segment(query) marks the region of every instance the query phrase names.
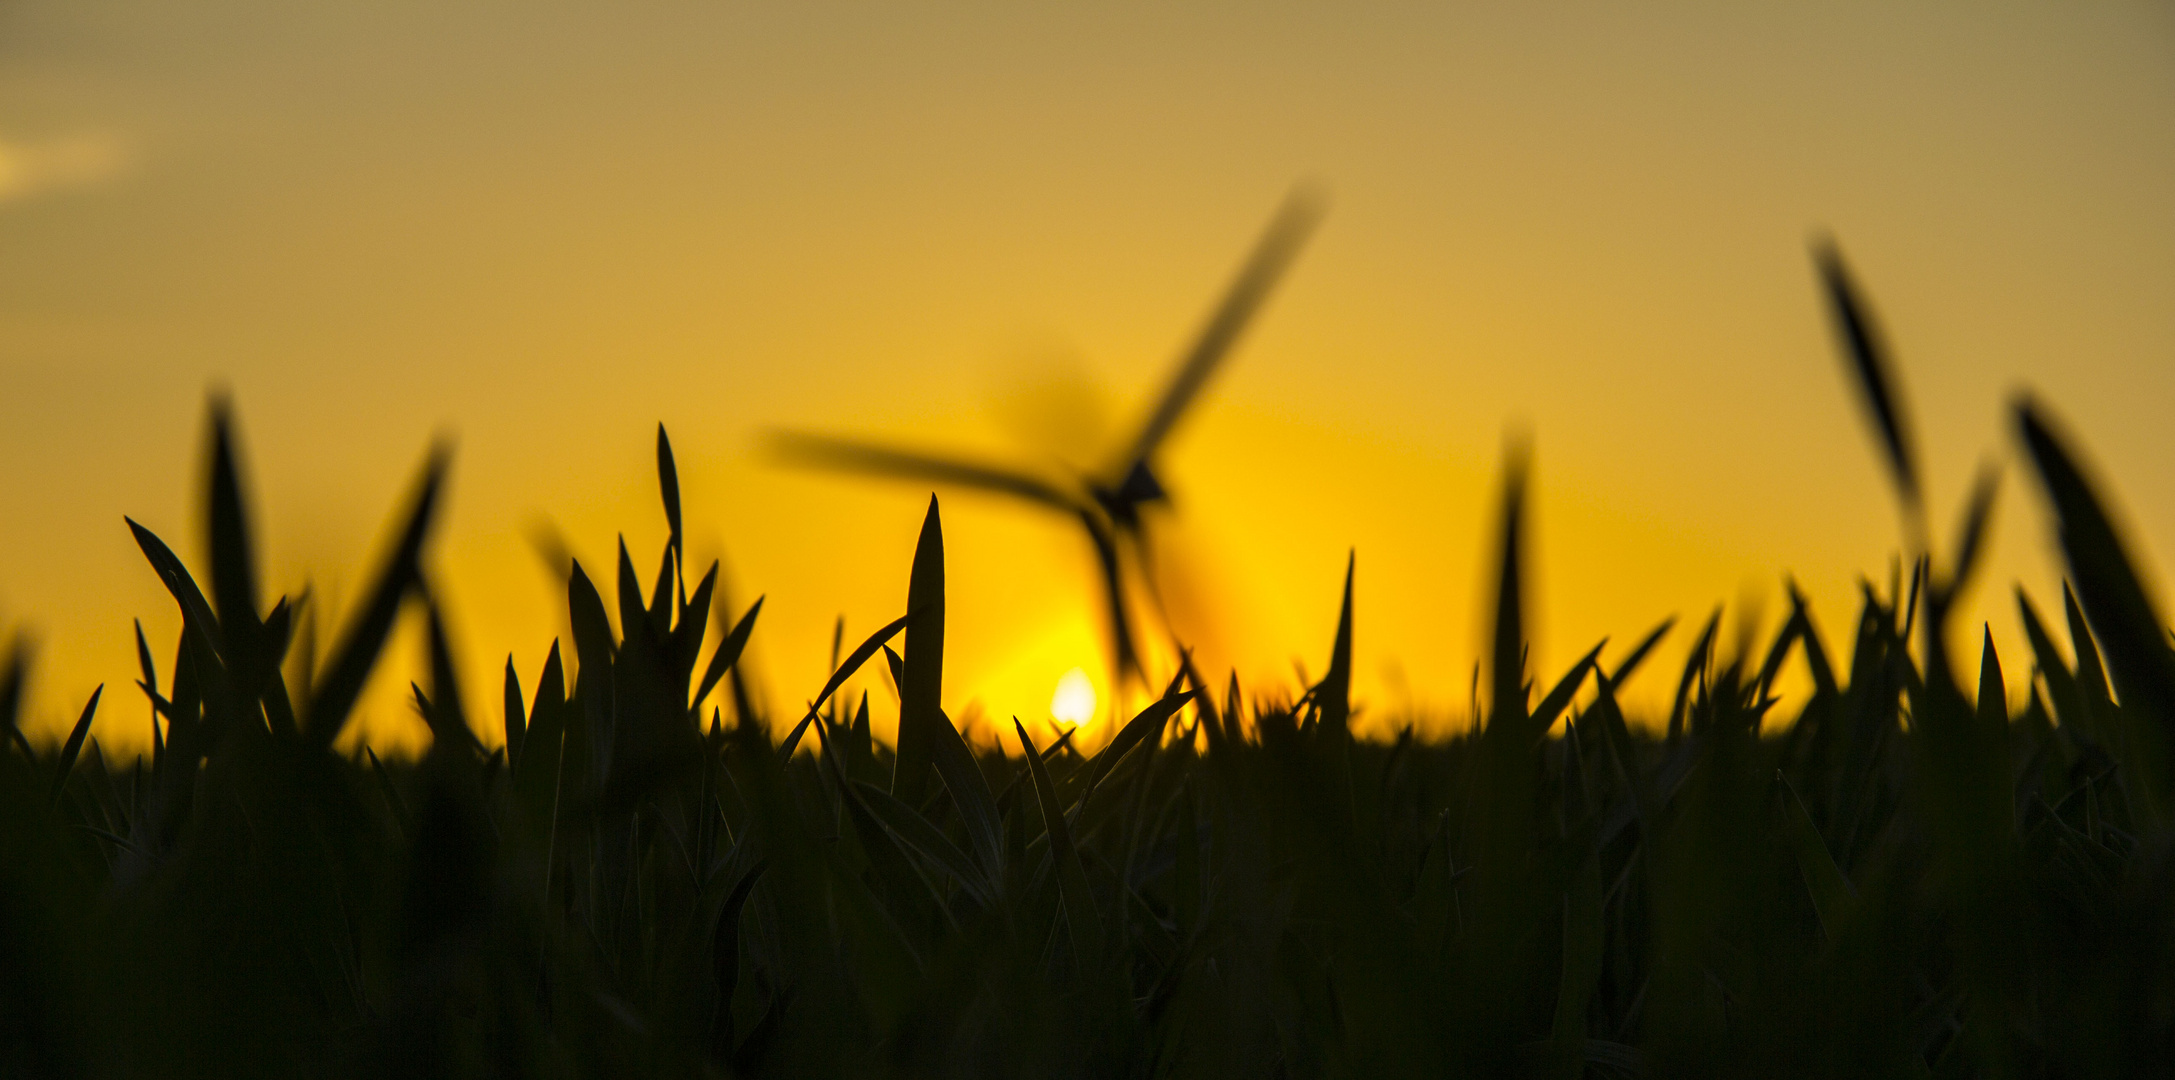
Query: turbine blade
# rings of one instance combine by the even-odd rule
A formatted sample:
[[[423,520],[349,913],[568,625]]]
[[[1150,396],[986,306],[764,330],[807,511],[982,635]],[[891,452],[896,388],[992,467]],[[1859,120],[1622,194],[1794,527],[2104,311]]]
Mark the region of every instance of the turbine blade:
[[[1210,315],[1126,455],[1112,472],[1113,488],[1144,463],[1171,430],[1229,352],[1326,212],[1326,197],[1319,189],[1303,184],[1290,192],[1220,303]]]
[[[1069,512],[1077,512],[1080,503],[1040,477],[996,466],[887,447],[842,438],[791,431],[775,431],[767,437],[771,454],[789,463],[832,470],[950,484],[1019,497]]]

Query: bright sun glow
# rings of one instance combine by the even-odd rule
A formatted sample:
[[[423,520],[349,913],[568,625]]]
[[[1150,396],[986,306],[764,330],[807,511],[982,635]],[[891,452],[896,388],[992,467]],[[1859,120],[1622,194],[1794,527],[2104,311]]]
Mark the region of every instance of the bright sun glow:
[[[1097,693],[1090,678],[1083,669],[1075,668],[1061,677],[1053,694],[1050,707],[1053,717],[1060,721],[1078,725],[1087,723],[1094,715],[1097,707]]]

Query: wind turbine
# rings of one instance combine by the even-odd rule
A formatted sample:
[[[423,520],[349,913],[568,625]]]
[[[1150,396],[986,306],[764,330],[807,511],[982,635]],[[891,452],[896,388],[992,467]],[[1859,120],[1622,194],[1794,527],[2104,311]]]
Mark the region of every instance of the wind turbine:
[[[1073,518],[1086,533],[1099,565],[1120,677],[1142,675],[1125,603],[1120,543],[1131,542],[1141,551],[1144,579],[1146,540],[1142,506],[1169,499],[1153,465],[1156,452],[1227,356],[1323,216],[1327,204],[1319,190],[1302,184],[1287,196],[1229,287],[1187,349],[1134,437],[1119,449],[1103,472],[1052,478],[1037,471],[826,435],[789,431],[772,432],[771,449],[788,462],[814,467],[954,485],[1005,495]]]

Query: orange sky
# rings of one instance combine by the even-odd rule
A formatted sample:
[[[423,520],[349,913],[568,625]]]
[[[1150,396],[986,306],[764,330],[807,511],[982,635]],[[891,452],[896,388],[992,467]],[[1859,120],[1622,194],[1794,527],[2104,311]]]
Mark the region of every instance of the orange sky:
[[[134,672],[129,616],[142,615],[164,662],[179,620],[120,522],[129,513],[197,558],[194,500],[205,389],[230,386],[240,411],[272,583],[347,596],[434,431],[458,435],[457,471],[437,554],[484,717],[508,649],[531,681],[558,623],[553,585],[525,537],[545,517],[595,566],[624,530],[646,575],[663,540],[649,440],[661,419],[678,445],[694,555],[726,554],[737,600],[768,595],[751,662],[781,709],[818,688],[837,614],[855,638],[899,613],[925,491],[777,469],[756,453],[759,432],[780,423],[1034,460],[1109,444],[1032,412],[1052,384],[1104,404],[1106,441],[1122,435],[1289,184],[1313,176],[1334,192],[1331,217],[1166,453],[1183,628],[1211,661],[1265,687],[1324,664],[1346,550],[1358,549],[1358,693],[1373,709],[1462,716],[1482,607],[1495,472],[1507,429],[1528,432],[1537,452],[1538,660],[1550,675],[1596,640],[1754,596],[1777,618],[1780,574],[1795,572],[1832,637],[1849,623],[1858,574],[1884,576],[1898,523],[1816,302],[1804,242],[1817,227],[1837,233],[1884,317],[1903,364],[1944,537],[1981,456],[2012,463],[1987,580],[2050,590],[2047,526],[2000,409],[2016,386],[2034,385],[2083,437],[2159,568],[2175,554],[2175,464],[2163,418],[2175,392],[2175,19],[2163,5],[1673,5],[1664,11],[1580,5],[750,5],[133,3],[17,0],[0,13],[0,622],[40,641],[32,727],[49,733],[102,681],[123,690]],[[1086,549],[1070,527],[983,496],[943,493],[952,591],[946,705],[1046,717],[1051,687],[1071,667],[1103,668]],[[144,706],[133,691],[112,694],[97,733],[108,746],[142,743]],[[421,725],[381,693],[370,729],[386,745],[416,739]],[[2017,637],[2004,587],[1980,589],[1998,637]]]

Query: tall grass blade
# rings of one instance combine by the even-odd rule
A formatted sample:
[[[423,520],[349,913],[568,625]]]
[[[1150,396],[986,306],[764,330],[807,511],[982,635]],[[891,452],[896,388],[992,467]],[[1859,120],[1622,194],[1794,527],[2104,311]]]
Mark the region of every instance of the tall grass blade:
[[[1672,615],[1666,618],[1645,636],[1617,666],[1612,678],[1619,685],[1629,680],[1653,649],[1673,628],[1677,617]]]
[[[1175,714],[1195,697],[1192,691],[1168,694],[1149,705],[1124,725],[1110,743],[1097,753],[1088,766],[1088,777],[1079,799],[1079,805],[1085,805],[1087,799],[1123,758],[1137,746],[1145,745],[1152,751],[1159,741],[1156,737]]]
[[[808,712],[812,717],[847,680],[893,637],[910,626],[911,613],[886,625],[875,632],[851,653],[837,671],[834,671],[810,706]]]
[[[1081,971],[1092,970],[1099,961],[1101,938],[1101,921],[1083,863],[1075,846],[1055,788],[1033,743],[1022,724],[1014,717],[1016,732],[1022,746],[1048,838],[1050,854],[1054,863],[1076,966]]]
[[[1901,404],[1893,367],[1883,338],[1832,240],[1817,240],[1813,251],[1835,321],[1863,400],[1876,425],[1891,472],[1906,508],[1915,516],[1921,512],[1922,494],[1911,428]]]
[[[215,654],[223,657],[227,651],[218,620],[201,590],[184,565],[165,543],[148,529],[124,516],[140,548],[180,607],[185,621],[201,635]]]
[[[934,726],[944,723],[940,707],[945,631],[945,577],[942,534],[937,499],[932,495],[915,551],[910,579],[900,682],[901,708],[892,794],[909,805],[920,805],[926,796],[928,776],[938,736]]]
[[[1315,698],[1323,734],[1334,741],[1349,737],[1353,599],[1352,594],[1356,557],[1355,551],[1349,555],[1337,627],[1328,668],[1322,680],[1315,688]]]
[[[679,479],[672,449],[664,426],[661,422],[658,426],[656,454],[661,496],[669,528],[669,543],[676,565],[684,560],[684,547]]]
[[[58,808],[68,778],[90,729],[102,694],[104,684],[100,684],[94,691],[66,740],[56,764],[49,799],[51,805]]]
[[[261,661],[257,655],[259,611],[254,549],[233,441],[231,412],[223,397],[214,397],[210,406],[211,438],[206,519],[213,595],[220,628],[233,649],[226,657],[231,666],[252,668]]]
[[[365,600],[329,658],[324,676],[316,683],[305,720],[305,731],[319,747],[330,747],[344,727],[395,621],[402,599],[421,582],[420,564],[450,452],[442,443],[431,450],[396,545],[364,594]]]
[[[991,882],[1003,882],[1005,871],[1002,817],[998,810],[986,777],[976,763],[970,750],[948,717],[940,712],[934,733],[933,762],[957,809],[973,846]]]
[[[2126,735],[2139,741],[2134,748],[2153,777],[2148,788],[2164,808],[2175,776],[2167,751],[2175,722],[2175,651],[2170,651],[2167,625],[2147,594],[2130,557],[2104,507],[2073,456],[2029,398],[2016,404],[2016,419],[2058,516],[2060,540],[2075,580],[2078,597],[2105,652],[2109,671],[2122,700]]]
[[[727,634],[713,655],[690,705],[690,709],[699,709],[714,687],[737,662],[744,650],[752,632],[752,628],[763,604],[763,598],[759,597]],[[893,629],[904,626],[903,618]]]
[[[508,769],[517,769],[527,729],[523,697],[512,655],[509,654],[505,665],[504,676],[504,729]]]
[[[1498,576],[1492,633],[1491,700],[1490,730],[1504,724],[1506,733],[1511,725],[1523,726],[1528,717],[1524,670],[1522,531],[1528,463],[1524,446],[1513,444],[1506,457],[1499,522]]]
[[[1980,562],[1986,533],[1999,492],[2002,471],[1998,463],[1988,462],[1981,466],[1959,527],[1955,553],[1948,580],[1943,588],[1943,603],[1949,602],[1968,585]]]

